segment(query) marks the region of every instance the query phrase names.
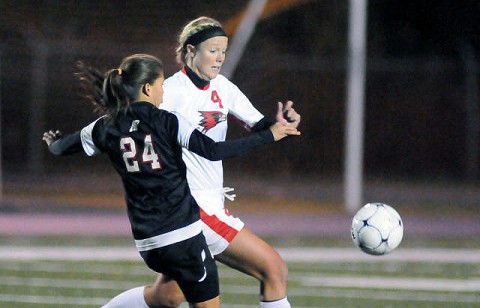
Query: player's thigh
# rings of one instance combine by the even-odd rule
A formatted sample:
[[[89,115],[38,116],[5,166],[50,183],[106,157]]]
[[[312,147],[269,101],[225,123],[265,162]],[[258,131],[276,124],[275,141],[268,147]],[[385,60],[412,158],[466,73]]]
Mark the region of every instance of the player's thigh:
[[[278,252],[267,243],[253,233],[248,228],[244,227],[237,235],[229,245],[225,251],[214,257],[219,261],[228,266],[255,277],[258,279],[262,279],[273,270],[282,272],[279,274],[287,275],[287,269],[285,264]]]

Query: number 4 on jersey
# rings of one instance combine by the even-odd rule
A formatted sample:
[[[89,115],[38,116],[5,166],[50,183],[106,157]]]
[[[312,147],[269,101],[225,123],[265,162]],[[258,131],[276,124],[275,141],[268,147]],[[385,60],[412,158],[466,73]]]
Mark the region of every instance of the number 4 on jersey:
[[[137,148],[134,140],[130,137],[124,137],[120,139],[120,148],[123,153],[123,158],[128,172],[139,172],[140,170],[137,155]],[[144,142],[144,147],[142,155],[142,163],[150,163],[153,170],[157,169],[161,169],[161,166],[158,154],[155,151],[152,140],[152,136],[149,134],[145,135]]]
[[[217,103],[218,103],[220,108],[223,108],[222,101],[220,97],[217,92],[218,91],[213,90],[211,94],[211,98],[212,102]]]

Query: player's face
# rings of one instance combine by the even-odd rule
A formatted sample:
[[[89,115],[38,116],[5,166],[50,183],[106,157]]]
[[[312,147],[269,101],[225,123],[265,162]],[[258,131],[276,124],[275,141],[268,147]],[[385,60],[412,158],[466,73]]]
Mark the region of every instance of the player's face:
[[[156,106],[158,107],[163,101],[163,88],[164,76],[162,73],[154,82],[151,86],[151,95],[152,103]]]
[[[209,39],[203,42],[196,46],[193,56],[191,69],[200,77],[205,80],[211,80],[215,78],[219,73],[222,65],[225,59],[226,52],[228,45],[228,38],[223,36],[218,36]]]

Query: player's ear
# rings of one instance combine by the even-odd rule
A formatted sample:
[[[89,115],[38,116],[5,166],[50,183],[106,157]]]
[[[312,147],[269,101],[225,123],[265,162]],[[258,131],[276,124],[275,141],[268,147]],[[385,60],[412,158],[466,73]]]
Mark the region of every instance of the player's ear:
[[[151,89],[151,85],[148,83],[146,83],[142,88],[142,93],[146,95],[146,96],[150,96]]]
[[[193,57],[195,53],[196,48],[194,48],[196,47],[190,44],[187,44],[186,49],[186,51],[187,55]]]

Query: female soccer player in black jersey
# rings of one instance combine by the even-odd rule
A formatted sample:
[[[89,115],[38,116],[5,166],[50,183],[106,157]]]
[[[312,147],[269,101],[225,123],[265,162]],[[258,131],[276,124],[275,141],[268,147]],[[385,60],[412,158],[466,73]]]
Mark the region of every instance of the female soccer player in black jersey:
[[[125,58],[119,68],[108,71],[104,78],[102,94],[93,94],[98,108],[105,110],[105,115],[75,133],[62,137],[59,131],[45,132],[43,138],[54,155],[63,155],[83,151],[90,156],[103,152],[107,153],[124,186],[128,214],[136,247],[147,265],[152,269],[177,281],[187,300],[193,307],[219,307],[219,292],[217,268],[202,234],[198,206],[191,194],[186,179],[186,168],[182,158],[182,147],[211,160],[218,160],[239,155],[265,144],[282,139],[286,136],[300,134],[295,128],[279,122],[268,129],[238,140],[227,142],[215,142],[201,133],[191,124],[179,115],[158,109],[162,101],[164,75],[161,60],[149,55],[139,54]],[[98,79],[84,66],[86,80],[95,83]]]

